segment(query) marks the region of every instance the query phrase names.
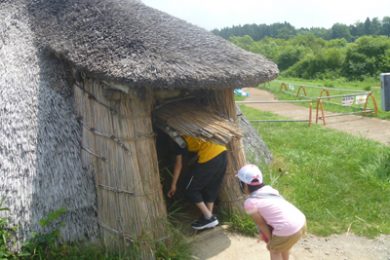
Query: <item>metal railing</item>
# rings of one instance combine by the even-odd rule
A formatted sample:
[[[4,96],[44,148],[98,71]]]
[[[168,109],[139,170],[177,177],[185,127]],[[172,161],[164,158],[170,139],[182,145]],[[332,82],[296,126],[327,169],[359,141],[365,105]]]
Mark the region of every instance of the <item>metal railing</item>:
[[[308,119],[294,119],[274,120],[248,120],[251,122],[258,122],[256,123],[265,122],[273,123],[280,122],[308,122],[308,126],[310,127],[312,122],[312,100],[277,100],[273,101],[265,100],[258,100],[256,101],[236,101],[236,104],[251,104],[262,103],[266,104],[279,103],[309,103],[309,106]]]

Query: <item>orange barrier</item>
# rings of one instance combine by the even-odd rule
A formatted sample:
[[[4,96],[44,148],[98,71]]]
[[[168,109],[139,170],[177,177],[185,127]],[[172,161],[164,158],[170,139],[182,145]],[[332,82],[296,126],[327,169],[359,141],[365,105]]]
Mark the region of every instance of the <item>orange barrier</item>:
[[[374,96],[372,92],[332,95],[331,97],[329,89],[322,87],[312,87],[315,88],[321,89],[320,95],[316,99],[316,125],[320,119],[325,126],[326,124],[326,117],[331,117],[344,115],[351,114],[359,114],[372,113],[377,114],[378,110],[377,103]],[[334,113],[331,115],[325,116],[324,103],[323,99],[329,100],[336,97],[345,97],[352,96],[357,97],[358,96],[367,95],[366,99],[364,103],[364,108],[360,107],[361,111],[351,112],[338,113]],[[307,96],[306,86],[300,86],[297,90],[296,96],[301,98],[300,94],[302,90],[304,96],[310,99],[305,102],[310,102],[309,107],[309,120],[279,120],[281,121],[273,120],[270,121],[274,122],[295,122],[293,121],[302,122],[309,122],[309,127],[312,122],[312,101],[314,100]],[[288,91],[289,87],[286,83],[282,82],[280,86],[280,91]],[[366,109],[370,98],[372,102],[374,109]],[[289,101],[286,100],[278,102],[285,102],[296,103],[301,101],[304,102],[303,100],[291,100]],[[332,89],[339,90],[352,91],[349,89],[345,89],[333,88]],[[334,102],[325,102],[333,104],[340,105]],[[267,120],[259,120],[257,122],[264,122]],[[358,104],[357,99],[356,100],[356,104]],[[265,103],[271,103],[269,102],[262,102]],[[346,105],[343,103],[344,107]]]
[[[369,97],[371,97],[372,103],[373,101],[374,109],[374,114],[377,114],[378,110],[377,103],[375,98],[372,93],[373,92],[369,92],[367,96],[366,101],[364,105],[364,109],[363,109],[364,111],[367,110],[367,106]]]
[[[307,97],[307,94],[305,86],[300,86],[298,89],[296,96],[299,97],[300,90],[302,89],[305,97],[306,95]]]
[[[280,90],[280,91],[284,91],[282,90],[287,91],[288,91],[288,87],[286,83],[281,83]]]
[[[328,89],[323,88],[320,93],[320,97],[322,97],[322,94],[325,92],[329,98],[330,94]]]
[[[316,124],[317,124],[319,119],[322,119],[323,123],[323,125],[326,125],[325,119],[325,115],[323,107],[323,103],[321,98],[317,98],[316,113]],[[323,116],[319,117],[319,112],[321,109],[321,115]]]
[[[299,97],[300,95],[301,90],[302,90],[305,97],[307,97],[307,95],[306,86],[301,85],[297,90],[296,96]],[[280,91],[288,91],[289,88],[287,84],[283,82],[280,87]],[[320,97],[322,96],[324,92],[328,95],[326,96],[330,96],[329,90],[325,88],[322,88],[320,93]]]
[[[377,115],[378,110],[377,103],[375,98],[372,93],[373,92],[368,92],[367,95],[362,111],[355,112],[351,112],[339,113],[326,116],[328,117],[332,117],[345,115],[358,114],[370,113],[372,112]],[[354,94],[342,95],[338,95],[322,97],[321,96],[317,98],[316,111],[316,125],[318,122],[318,120],[322,119],[323,123],[323,125],[326,125],[324,108],[322,99],[327,99],[336,97],[355,96],[362,95],[362,93],[356,93]],[[367,106],[369,99],[370,97],[373,103],[374,109],[375,110],[367,109]],[[318,114],[321,112],[321,115]]]

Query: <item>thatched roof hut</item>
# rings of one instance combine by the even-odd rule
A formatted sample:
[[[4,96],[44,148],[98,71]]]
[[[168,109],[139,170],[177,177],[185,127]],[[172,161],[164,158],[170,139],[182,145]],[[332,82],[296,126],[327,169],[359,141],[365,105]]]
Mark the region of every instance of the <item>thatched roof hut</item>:
[[[249,53],[202,29],[147,6],[136,0],[2,0],[0,6],[0,196],[5,198],[5,203],[11,210],[11,221],[19,226],[20,238],[27,238],[32,231],[39,229],[38,220],[61,206],[67,209],[61,234],[64,240],[90,239],[102,236],[108,245],[114,236],[125,242],[145,235],[160,238],[163,228],[161,221],[166,214],[160,182],[151,115],[156,104],[164,102],[168,97],[196,96],[200,99],[207,96],[207,104],[217,110],[228,119],[235,121],[235,112],[232,88],[250,86],[273,79],[278,73],[276,65],[260,56]],[[231,144],[232,155],[242,159],[242,150],[237,139],[235,144]],[[231,173],[238,167],[236,159],[232,159]]]

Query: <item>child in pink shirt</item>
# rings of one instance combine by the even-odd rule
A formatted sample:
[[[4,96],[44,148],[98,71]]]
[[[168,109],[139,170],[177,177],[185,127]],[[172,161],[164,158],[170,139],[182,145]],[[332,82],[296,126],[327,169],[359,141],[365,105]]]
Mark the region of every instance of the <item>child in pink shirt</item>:
[[[292,247],[306,232],[306,219],[303,213],[293,205],[280,196],[279,192],[268,185],[264,185],[261,171],[256,165],[248,164],[241,168],[237,175],[244,192],[249,195],[244,204],[245,211],[251,216],[259,229],[262,239],[267,243],[267,247],[270,252],[271,260],[288,260],[289,256],[289,252]]]

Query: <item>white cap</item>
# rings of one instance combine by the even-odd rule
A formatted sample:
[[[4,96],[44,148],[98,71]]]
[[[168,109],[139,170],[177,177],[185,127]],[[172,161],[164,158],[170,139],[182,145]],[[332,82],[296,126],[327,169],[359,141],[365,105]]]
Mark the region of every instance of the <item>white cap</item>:
[[[262,174],[259,168],[255,165],[251,164],[246,164],[248,165],[243,166],[238,172],[236,176],[237,177],[243,182],[249,185],[257,185],[262,184],[263,180]],[[255,182],[251,182],[256,179],[259,181]]]

